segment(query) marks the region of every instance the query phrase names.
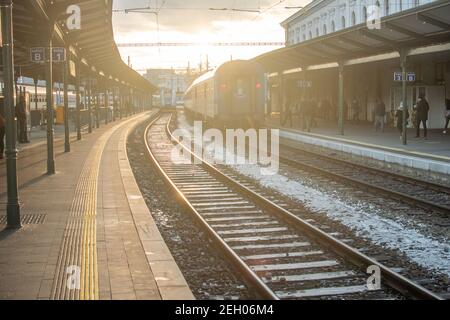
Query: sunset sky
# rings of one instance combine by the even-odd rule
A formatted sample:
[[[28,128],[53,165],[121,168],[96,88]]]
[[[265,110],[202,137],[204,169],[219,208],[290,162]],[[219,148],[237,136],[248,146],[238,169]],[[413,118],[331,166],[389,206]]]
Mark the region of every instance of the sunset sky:
[[[116,43],[166,42],[247,42],[251,41],[272,42],[284,42],[284,32],[279,23],[299,9],[285,9],[286,6],[304,6],[311,0],[248,0],[244,1],[232,0],[193,0],[189,1],[173,0],[114,0],[114,10],[129,8],[145,7],[160,8],[158,16],[159,24],[159,33],[157,19],[155,14],[115,12],[113,21]],[[185,68],[190,63],[191,67],[198,67],[201,60],[205,64],[207,54],[212,67],[230,59],[248,59],[264,52],[272,50],[277,47],[223,47],[197,46],[195,47],[168,47],[120,48],[121,55],[125,62],[130,55],[133,68],[142,71],[148,68],[170,67]],[[261,10],[261,14],[255,13],[224,11],[212,11],[208,8],[227,8]],[[273,5],[272,9],[266,10]]]

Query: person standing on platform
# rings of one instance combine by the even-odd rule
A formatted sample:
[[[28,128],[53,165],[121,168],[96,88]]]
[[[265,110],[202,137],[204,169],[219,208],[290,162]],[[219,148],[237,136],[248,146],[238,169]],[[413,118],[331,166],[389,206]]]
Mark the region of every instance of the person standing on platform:
[[[375,112],[374,131],[377,132],[378,130],[378,126],[380,126],[381,130],[381,132],[384,132],[384,124],[386,112],[384,103],[380,97],[378,97],[376,101]]]
[[[5,120],[2,115],[1,113],[0,116],[0,159],[3,159],[4,157],[4,148],[5,128]]]
[[[426,99],[424,94],[421,94],[417,102],[417,113],[416,138],[420,138],[420,126],[422,122],[424,129],[424,137],[426,141],[427,139],[427,125],[429,109],[429,105]]]
[[[355,97],[352,101],[353,120],[356,121],[358,121],[359,120],[360,108],[359,104],[356,98]]]
[[[29,143],[27,135],[27,120],[26,113],[25,98],[22,94],[19,98],[19,101],[16,106],[16,115],[18,123],[19,135],[19,142],[22,143]]]
[[[443,133],[446,134],[447,132],[448,126],[450,122],[450,99],[447,98],[445,101],[446,108],[445,113],[445,120],[446,122]]]
[[[406,112],[406,125],[408,125],[408,120],[410,116],[409,111],[404,109],[403,102],[401,102],[400,105],[397,110],[395,116],[397,120],[396,123],[396,125],[400,133],[400,140],[403,141],[403,112]]]
[[[285,106],[285,112],[283,124],[282,123],[283,127],[289,120],[289,122],[291,128],[293,124],[292,117],[292,113],[293,103],[289,102],[287,102]]]

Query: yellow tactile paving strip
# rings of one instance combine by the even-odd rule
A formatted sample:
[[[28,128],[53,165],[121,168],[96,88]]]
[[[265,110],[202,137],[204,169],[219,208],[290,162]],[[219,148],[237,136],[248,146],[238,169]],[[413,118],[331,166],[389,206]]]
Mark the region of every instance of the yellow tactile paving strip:
[[[78,181],[75,192],[68,219],[58,260],[56,275],[53,286],[51,299],[90,300],[97,300],[99,296],[98,289],[98,277],[96,237],[97,184],[100,164],[103,151],[108,140],[114,130],[110,130],[102,135],[87,157]]]
[[[78,180],[70,210],[68,220],[64,232],[63,241],[61,246],[56,269],[56,274],[53,282],[51,294],[51,299],[56,300],[99,300],[97,248],[97,203],[98,181],[101,160],[106,144],[114,132],[135,119],[131,118],[117,126],[110,129],[101,136],[86,158],[83,168]]]

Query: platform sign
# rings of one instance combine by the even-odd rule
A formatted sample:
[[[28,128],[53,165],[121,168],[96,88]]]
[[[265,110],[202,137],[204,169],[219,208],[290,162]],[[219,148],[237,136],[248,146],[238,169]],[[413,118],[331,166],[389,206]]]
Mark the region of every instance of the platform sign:
[[[414,72],[408,72],[407,75],[407,81],[410,82],[415,82],[416,80],[416,76]]]
[[[30,48],[30,58],[31,62],[36,63],[44,63],[45,61],[45,48],[41,47],[36,47],[34,48]]]
[[[415,82],[416,80],[416,76],[414,72],[407,72],[406,79],[407,82]],[[394,81],[399,82],[403,81],[403,73],[401,72],[394,72]]]
[[[55,63],[61,62],[65,62],[66,60],[66,52],[65,48],[61,47],[54,47],[52,51],[52,56],[53,62],[57,62]]]
[[[312,82],[311,80],[298,80],[297,85],[300,88],[312,88],[313,83]]]

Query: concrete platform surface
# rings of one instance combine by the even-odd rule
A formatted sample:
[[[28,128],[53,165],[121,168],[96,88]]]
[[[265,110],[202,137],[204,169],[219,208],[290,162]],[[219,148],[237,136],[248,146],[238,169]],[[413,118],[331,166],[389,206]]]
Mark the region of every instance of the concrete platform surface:
[[[268,119],[266,124],[270,127],[281,129],[280,136],[288,139],[348,153],[381,161],[437,173],[450,174],[450,134],[443,134],[441,130],[429,130],[428,140],[415,138],[415,129],[408,129],[408,143],[406,146],[402,144],[398,130],[394,128],[386,128],[384,132],[375,132],[371,124],[357,124],[345,123],[345,129],[344,136],[338,134],[338,128],[334,123],[318,121],[318,125],[309,132],[302,131],[301,121],[294,116],[293,127],[284,126],[280,124],[279,118],[275,117],[271,119]],[[423,129],[421,133],[423,137]]]
[[[83,140],[72,144],[72,153],[65,153],[63,144],[55,144],[56,175],[50,176],[45,175],[46,159],[46,145],[38,142],[22,151],[18,161],[23,228],[15,231],[5,229],[6,175],[4,159],[0,164],[0,299],[135,300],[162,300],[195,299],[159,232],[134,179],[126,154],[126,140],[128,132],[135,126],[149,117],[149,112],[115,122],[96,130],[91,134],[83,136]]]

